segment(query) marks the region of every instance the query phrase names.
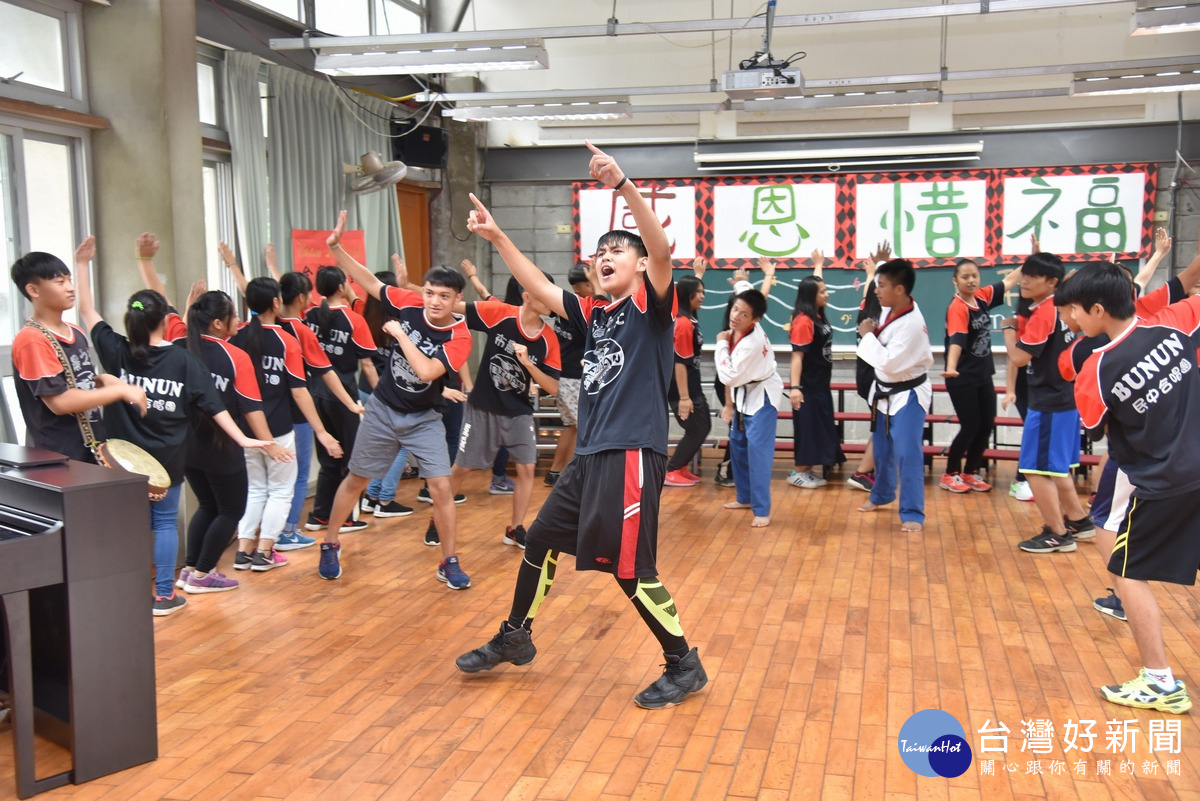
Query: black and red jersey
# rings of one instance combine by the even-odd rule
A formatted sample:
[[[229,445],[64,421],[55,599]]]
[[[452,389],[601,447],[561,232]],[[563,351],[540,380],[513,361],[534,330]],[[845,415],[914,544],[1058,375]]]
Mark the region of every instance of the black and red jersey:
[[[971,304],[955,293],[947,310],[945,347],[948,352],[950,346],[956,344],[962,348],[957,367],[959,376],[946,378],[946,384],[953,386],[978,386],[992,383],[995,367],[991,346],[991,319],[990,310],[1004,303],[1004,286],[1002,282],[978,288]]]
[[[559,341],[560,355],[562,363],[560,378],[580,379],[582,375],[582,362],[584,350],[584,333],[572,328],[568,320],[553,313],[550,318],[551,324]]]
[[[301,347],[297,339],[277,324],[263,324],[261,364],[255,365],[257,374],[261,376],[260,383],[263,407],[272,436],[277,437],[290,433],[293,426],[291,390],[306,387],[305,376],[305,363],[301,353]],[[249,324],[243,324],[231,339],[232,344],[250,353],[252,349],[248,346]],[[247,435],[253,436],[243,421],[239,425]]]
[[[677,303],[673,282],[662,298],[656,297],[650,282],[644,281],[632,295],[612,302],[596,297],[582,298],[570,291],[563,291],[563,303],[572,328],[585,335],[585,349],[580,390],[577,453],[586,454],[604,451],[650,448],[666,456],[668,423],[667,400],[674,359],[673,327]]]
[[[346,305],[328,307],[327,324],[323,327],[321,323],[323,311],[320,307],[313,307],[306,312],[305,319],[307,326],[315,335],[342,383],[351,397],[355,397],[354,380],[361,359],[370,358],[376,351],[376,345],[364,318]],[[314,396],[333,400],[332,394],[322,379],[310,383],[310,390]]]
[[[1190,492],[1200,487],[1200,369],[1197,362],[1197,349],[1200,345],[1200,297],[1193,297],[1169,306],[1149,319],[1135,318],[1113,341],[1097,349],[1084,364],[1075,383],[1075,394],[1083,425],[1094,439],[1107,433],[1109,452],[1129,477],[1140,498],[1168,497]]]
[[[60,453],[79,461],[94,462],[93,456],[85,446],[76,414],[56,415],[44,402],[44,398],[63,394],[69,389],[64,370],[53,346],[39,330],[25,326],[13,339],[12,360],[16,394],[26,426],[26,445]],[[79,326],[68,323],[69,336],[54,335],[65,354],[73,372],[76,388],[89,390],[96,388],[96,370],[84,331]],[[87,410],[86,415],[96,437],[103,442],[106,436],[99,407]]]
[[[1064,379],[1073,381],[1081,369],[1083,364],[1092,353],[1110,341],[1108,335],[1102,334],[1096,337],[1087,337],[1079,334],[1073,339],[1068,350],[1060,356],[1059,363],[1060,373]],[[1186,292],[1180,280],[1174,277],[1155,290],[1135,298],[1135,311],[1138,316],[1144,318],[1153,316],[1169,305],[1178,302],[1186,297]],[[1139,288],[1134,284],[1134,290]]]
[[[1073,337],[1072,331],[1061,321],[1051,295],[1030,306],[1030,316],[1024,326],[1019,328],[1017,347],[1033,356],[1026,367],[1028,379],[1028,405],[1030,409],[1045,412],[1065,411],[1076,408],[1071,383],[1063,378],[1059,365],[1060,356],[1068,347]]]
[[[379,298],[389,316],[397,319],[410,339],[425,356],[438,360],[446,367],[446,374],[455,373],[466,361],[470,353],[471,339],[464,317],[454,315],[451,324],[444,326],[433,325],[426,317],[421,294],[403,288],[384,286]],[[388,350],[388,364],[381,374],[374,395],[394,409],[403,412],[417,412],[432,408],[442,408],[446,404],[441,394],[446,376],[431,382],[421,381],[398,346]]]
[[[686,372],[689,399],[696,403],[704,398],[700,370],[703,341],[703,335],[698,320],[686,314],[676,316],[673,335],[674,345],[674,363],[684,365]],[[668,401],[675,403],[680,399],[676,383],[673,379],[669,384]]]
[[[801,365],[800,386],[801,390],[829,390],[832,376],[832,326],[824,319],[815,320],[806,314],[797,314],[793,320],[790,330],[789,339],[793,352],[800,352],[806,354]]]
[[[107,322],[101,321],[92,328],[92,336],[100,361],[114,374],[127,383],[144,388],[148,409],[144,416],[133,405],[121,403],[108,405],[104,411],[106,426],[110,436],[128,440],[149,452],[167,472],[173,485],[182,481],[190,422],[200,412],[211,418],[225,409],[208,370],[202,363],[183,348],[166,342],[149,347],[146,362],[134,360],[126,337],[116,332]]]
[[[204,335],[201,339],[200,353],[192,353],[208,368],[217,392],[225,408],[237,423],[242,421],[246,413],[263,410],[262,397],[250,358],[243,350],[220,338]],[[235,472],[244,466],[242,449],[222,430],[209,420],[199,416],[193,416],[190,422],[191,432],[186,465],[217,473]]]
[[[304,368],[304,373],[310,389],[318,385],[325,386],[323,375],[334,368],[316,336],[302,319],[278,317],[277,322],[281,329],[294,337],[299,345]],[[305,423],[306,419],[294,401],[290,401],[291,419],[293,425]]]
[[[521,308],[496,301],[478,301],[466,305],[466,321],[470,329],[484,333],[487,337],[475,382],[468,401],[475,407],[499,415],[512,417],[530,414],[533,410],[530,398],[533,380],[530,374],[513,353],[513,345],[518,344],[526,346],[530,360],[552,378],[559,378],[561,367],[558,339],[551,327],[539,321],[538,331],[526,332],[520,321]]]

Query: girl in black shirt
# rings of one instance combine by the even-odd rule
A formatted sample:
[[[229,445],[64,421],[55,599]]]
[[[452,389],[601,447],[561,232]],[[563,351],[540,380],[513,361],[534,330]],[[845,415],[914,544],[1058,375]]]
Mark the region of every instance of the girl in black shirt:
[[[794,469],[788,477],[788,482],[794,486],[805,488],[819,488],[828,483],[814,472],[814,467],[840,464],[846,460],[841,448],[835,419],[831,388],[832,368],[832,328],[824,315],[829,293],[821,277],[805,277],[798,285],[789,340],[792,345],[790,402],[793,412]]]

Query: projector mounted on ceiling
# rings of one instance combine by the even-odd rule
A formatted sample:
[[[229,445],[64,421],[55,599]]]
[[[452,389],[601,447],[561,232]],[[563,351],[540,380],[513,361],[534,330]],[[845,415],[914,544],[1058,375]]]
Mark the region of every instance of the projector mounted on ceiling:
[[[739,100],[782,98],[798,98],[803,96],[804,82],[800,69],[791,67],[792,62],[804,57],[804,53],[798,53],[786,60],[775,59],[771,52],[770,47],[777,0],[768,0],[765,18],[765,28],[760,50],[751,57],[739,63],[739,70],[723,73],[720,89],[732,99]]]

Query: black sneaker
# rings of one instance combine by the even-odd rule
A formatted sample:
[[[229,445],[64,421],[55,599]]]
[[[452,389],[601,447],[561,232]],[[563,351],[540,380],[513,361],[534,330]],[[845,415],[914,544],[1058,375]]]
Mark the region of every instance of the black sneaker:
[[[561,473],[548,470],[544,478],[544,484],[547,486],[554,486],[556,483]]]
[[[235,552],[234,569],[241,571],[249,570],[252,568],[253,558],[251,553],[243,552],[239,550]]]
[[[1084,517],[1078,520],[1071,520],[1064,517],[1064,524],[1068,533],[1072,535],[1076,541],[1093,539],[1095,535],[1094,525],[1090,517],[1085,515]]]
[[[365,513],[371,513],[378,504],[378,499],[369,496],[365,494],[360,502],[360,510]]]
[[[693,647],[683,658],[667,654],[663,675],[634,698],[634,702],[640,707],[647,709],[658,709],[678,705],[691,693],[700,691],[707,683],[707,676],[700,661],[697,649]]]
[[[440,539],[435,522],[431,516],[424,538],[424,543],[429,546],[435,546],[440,545]]]
[[[501,624],[499,632],[488,643],[457,658],[454,664],[463,672],[474,673],[491,669],[497,665],[506,662],[516,665],[524,665],[530,663],[536,655],[536,648],[532,643],[530,633],[522,626],[508,631],[509,625],[506,621]]]
[[[1075,551],[1077,547],[1074,537],[1068,532],[1062,535],[1053,534],[1049,526],[1043,526],[1041,533],[1031,539],[1019,543],[1019,548],[1025,552],[1036,553],[1070,552]]]
[[[732,477],[732,470],[730,462],[724,461],[718,464],[714,478],[714,483],[720,486],[734,486],[734,481]]]
[[[328,525],[328,519],[321,519],[310,513],[305,524],[305,529],[312,531],[324,530]]]
[[[506,526],[505,534],[502,540],[503,544],[516,546],[522,550],[526,549],[526,531],[522,525],[515,526],[517,527]]]
[[[378,518],[385,518],[407,516],[413,514],[414,510],[413,508],[400,504],[394,500],[386,504],[381,504],[377,503],[374,509],[374,516]]]
[[[347,533],[360,531],[370,526],[367,522],[359,520],[347,519],[339,529],[339,533]]]
[[[1120,599],[1112,588],[1107,588],[1109,595],[1106,597],[1094,599],[1093,606],[1097,611],[1125,622],[1127,618]]]
[[[423,486],[418,492],[417,496],[417,500],[425,503],[432,504],[433,502],[427,486]],[[461,504],[465,502],[467,498],[464,494],[460,493],[454,495],[454,504]]]

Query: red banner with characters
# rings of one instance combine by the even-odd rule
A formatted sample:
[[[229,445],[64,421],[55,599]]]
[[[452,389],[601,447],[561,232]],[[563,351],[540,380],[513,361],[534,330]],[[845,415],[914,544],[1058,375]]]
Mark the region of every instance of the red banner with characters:
[[[318,305],[323,297],[315,291],[316,275],[321,267],[337,267],[336,259],[326,243],[332,230],[312,230],[292,229],[292,269],[296,272],[306,274],[314,284],[312,303]],[[342,249],[361,264],[366,264],[365,237],[363,230],[348,230],[343,233],[340,242]],[[365,298],[365,293],[357,283],[348,280],[349,287],[358,298]]]

